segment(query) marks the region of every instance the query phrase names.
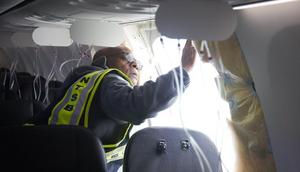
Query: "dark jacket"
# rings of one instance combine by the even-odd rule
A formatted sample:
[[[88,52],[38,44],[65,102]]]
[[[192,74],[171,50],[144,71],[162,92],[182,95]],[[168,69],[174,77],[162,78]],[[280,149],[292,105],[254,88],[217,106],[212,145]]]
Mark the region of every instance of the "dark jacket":
[[[174,72],[170,70],[170,72],[157,78],[156,82],[148,81],[141,86],[136,86],[132,87],[126,80],[116,73],[109,73],[103,80],[95,94],[94,99],[92,102],[89,117],[89,128],[99,137],[103,144],[109,144],[114,143],[122,137],[124,132],[124,128],[128,126],[128,123],[136,124],[140,124],[146,119],[156,116],[156,113],[169,107],[175,100],[177,95],[177,91]],[[58,101],[62,98],[69,86],[70,86],[77,80],[84,75],[97,70],[102,70],[103,68],[92,66],[83,66],[76,69],[69,74],[65,81],[61,90],[61,96],[48,107],[43,116],[50,116],[51,111]],[[188,74],[183,69],[184,90],[188,85],[190,80]],[[179,68],[175,68],[176,75],[179,80]]]

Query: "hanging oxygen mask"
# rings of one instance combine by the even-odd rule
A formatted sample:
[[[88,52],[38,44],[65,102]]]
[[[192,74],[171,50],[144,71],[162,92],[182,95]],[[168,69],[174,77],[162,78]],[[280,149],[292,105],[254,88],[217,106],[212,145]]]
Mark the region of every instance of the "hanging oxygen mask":
[[[10,91],[15,92],[15,90],[19,99],[22,99],[22,97],[19,83],[18,82],[17,73],[16,69],[17,71],[17,66],[19,61],[18,56],[18,51],[15,51],[15,58],[12,63],[9,70],[10,71],[9,80],[9,89]],[[6,79],[6,75],[5,73],[5,77]]]
[[[46,79],[45,86],[45,96],[42,102],[46,104],[49,104],[50,103],[49,98],[49,83],[52,79],[53,78],[54,78],[57,71],[57,66],[58,56],[58,52],[57,48],[54,47],[54,60],[50,71]]]
[[[73,71],[73,69],[78,67],[83,64],[86,64],[86,61],[90,62],[92,58],[91,55],[91,50],[93,49],[93,45],[87,47],[79,44],[75,44],[76,46],[74,51],[72,51],[73,54],[71,58],[67,60],[62,63],[61,64],[59,68],[59,73],[62,78],[65,79],[68,73],[72,71]],[[64,72],[64,68],[66,68],[66,66],[71,66],[71,70],[65,70]],[[78,53],[79,55],[79,56],[77,55]]]
[[[40,101],[42,94],[42,92],[44,85],[42,85],[42,76],[40,75],[39,60],[40,56],[40,52],[38,48],[33,49],[35,50],[35,57],[33,67],[33,76],[34,74],[33,86],[34,100],[36,101]]]
[[[190,144],[194,146],[191,147],[195,150],[198,161],[203,172],[206,166],[210,172],[212,171],[212,169],[207,157],[206,156],[200,145],[197,144],[197,143],[190,133],[183,119],[183,94],[184,90],[183,71],[182,62],[178,61],[173,64],[179,63],[179,72],[175,70],[175,68],[172,69],[174,75],[178,98],[177,99],[178,106],[176,106],[176,110],[174,112],[174,109],[170,108],[167,110],[173,115],[168,117],[175,118],[174,114],[178,114],[179,116],[179,124],[184,130],[188,138]],[[182,51],[183,49],[181,45],[183,41],[181,40],[177,40],[176,47],[177,45],[177,55],[175,55],[176,52],[171,51],[167,51],[168,48],[164,41],[164,37],[160,37],[159,40],[166,59],[169,59],[168,64],[172,63],[170,59],[174,59],[174,56],[181,57]],[[199,53],[199,56],[202,60],[202,56],[205,55],[205,52],[209,52],[208,46],[206,41],[202,41],[201,45],[202,53]],[[161,67],[158,63],[156,67],[156,68],[161,70],[159,70],[159,75],[163,74],[162,73],[162,65]],[[152,124],[154,121],[150,122],[148,124]],[[175,43],[171,45],[175,45]],[[159,115],[158,118],[160,117]]]

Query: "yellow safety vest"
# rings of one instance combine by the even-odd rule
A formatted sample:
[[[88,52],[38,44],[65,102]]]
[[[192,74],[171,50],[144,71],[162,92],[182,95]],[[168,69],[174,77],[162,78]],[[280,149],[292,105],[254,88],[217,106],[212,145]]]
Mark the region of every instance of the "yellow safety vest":
[[[48,124],[53,125],[78,125],[82,117],[84,121],[84,127],[88,128],[89,111],[94,95],[102,80],[108,73],[112,72],[116,72],[124,78],[133,86],[132,82],[129,77],[118,69],[105,69],[107,70],[97,71],[85,75],[79,79],[72,85],[68,89],[63,98],[56,104],[51,113],[51,115],[48,121]],[[123,158],[124,154],[125,146],[118,147],[125,139],[128,134],[132,124],[128,124],[128,126],[121,140],[116,143],[105,145],[102,146],[105,148],[110,148],[115,150],[106,153],[107,162],[118,160]]]

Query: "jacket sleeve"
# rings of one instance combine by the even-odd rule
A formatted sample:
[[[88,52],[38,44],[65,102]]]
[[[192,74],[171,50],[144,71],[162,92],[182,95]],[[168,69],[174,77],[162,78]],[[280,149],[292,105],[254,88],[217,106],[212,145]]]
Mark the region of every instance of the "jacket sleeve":
[[[100,96],[100,103],[102,108],[106,115],[112,118],[120,121],[129,122],[134,124],[138,124],[142,123],[145,119],[153,117],[157,114],[156,113],[167,108],[174,103],[177,96],[177,90],[176,77],[179,81],[180,73],[180,68],[175,68],[175,69],[164,75],[159,76],[155,82],[151,81],[147,81],[144,85],[131,87],[129,83],[120,76],[116,74],[110,74],[105,77],[101,85]],[[190,81],[189,77],[186,71],[182,70],[183,72],[183,91],[187,87]]]

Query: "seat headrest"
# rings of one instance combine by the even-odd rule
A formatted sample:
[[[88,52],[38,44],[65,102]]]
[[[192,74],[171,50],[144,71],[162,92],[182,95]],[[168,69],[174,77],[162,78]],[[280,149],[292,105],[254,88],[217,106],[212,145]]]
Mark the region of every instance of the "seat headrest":
[[[212,172],[222,172],[220,157],[216,147],[213,143],[207,136],[200,132],[188,130],[189,135],[184,129],[180,128],[154,127],[143,129],[134,134],[130,139],[126,147],[123,170],[125,172],[141,172],[139,171],[148,172],[180,172],[184,171],[189,172],[204,172],[212,170]],[[192,140],[188,135],[192,136]],[[196,144],[192,141],[195,140]]]
[[[0,127],[1,142],[0,143],[0,149],[1,169],[9,169],[9,171],[15,171],[48,172],[106,172],[106,166],[104,152],[100,141],[88,130],[84,128],[73,126],[50,126],[46,125],[44,126]]]

